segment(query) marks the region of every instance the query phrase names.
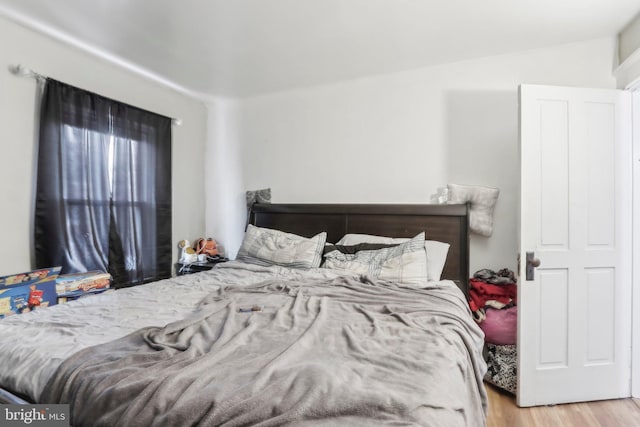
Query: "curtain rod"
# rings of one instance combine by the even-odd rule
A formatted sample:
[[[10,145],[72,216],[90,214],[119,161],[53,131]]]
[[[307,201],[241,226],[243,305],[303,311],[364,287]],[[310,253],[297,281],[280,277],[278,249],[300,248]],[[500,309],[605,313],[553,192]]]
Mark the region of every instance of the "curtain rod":
[[[34,78],[38,80],[44,80],[48,77],[40,74],[29,68],[25,67],[20,64],[16,65],[9,65],[8,70],[14,75],[20,77],[27,77]],[[171,118],[172,124],[178,126],[182,125],[182,119],[178,118]]]

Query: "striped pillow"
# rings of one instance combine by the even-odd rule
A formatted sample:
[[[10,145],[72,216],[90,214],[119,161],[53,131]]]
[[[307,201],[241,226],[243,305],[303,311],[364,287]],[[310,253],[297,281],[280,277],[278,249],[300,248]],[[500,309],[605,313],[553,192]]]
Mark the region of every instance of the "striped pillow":
[[[294,268],[314,268],[320,265],[327,234],[322,232],[311,238],[307,238],[273,229],[257,227],[249,224],[245,236],[236,258],[238,260],[250,263],[267,266],[272,265],[277,265]]]
[[[401,244],[376,250],[362,250],[352,254],[334,250],[325,254],[325,260],[324,267],[359,274],[364,274],[372,277],[391,281],[414,287],[425,287],[427,283],[427,264],[424,250],[425,244],[425,233],[423,232]]]

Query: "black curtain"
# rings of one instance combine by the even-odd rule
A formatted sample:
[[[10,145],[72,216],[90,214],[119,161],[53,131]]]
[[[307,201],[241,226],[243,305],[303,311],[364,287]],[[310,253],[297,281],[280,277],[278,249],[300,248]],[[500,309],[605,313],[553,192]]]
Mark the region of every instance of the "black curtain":
[[[42,95],[35,215],[35,244],[36,268],[62,266],[62,273],[98,270],[111,272],[116,286],[126,286],[169,277],[171,273],[171,119],[76,88],[48,78]]]

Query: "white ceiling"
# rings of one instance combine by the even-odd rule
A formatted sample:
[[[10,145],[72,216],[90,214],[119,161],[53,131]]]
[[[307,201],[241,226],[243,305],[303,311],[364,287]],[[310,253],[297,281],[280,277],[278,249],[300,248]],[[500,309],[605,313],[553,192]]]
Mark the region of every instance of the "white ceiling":
[[[240,97],[326,83],[369,75],[393,72],[437,64],[616,35],[640,10],[639,0],[180,0],[0,0],[0,14],[118,61],[190,92],[208,95]]]

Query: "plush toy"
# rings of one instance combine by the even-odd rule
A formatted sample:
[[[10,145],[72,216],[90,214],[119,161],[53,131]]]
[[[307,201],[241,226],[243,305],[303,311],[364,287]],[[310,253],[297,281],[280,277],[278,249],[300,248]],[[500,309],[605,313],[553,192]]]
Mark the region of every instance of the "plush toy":
[[[204,254],[210,257],[213,257],[219,254],[217,247],[217,243],[211,238],[203,239],[205,238],[200,238],[195,241],[194,247],[197,254]]]
[[[197,254],[193,247],[189,244],[191,243],[187,240],[182,240],[178,243],[178,247],[180,250],[179,261],[184,264],[188,264],[192,263],[197,262]]]

